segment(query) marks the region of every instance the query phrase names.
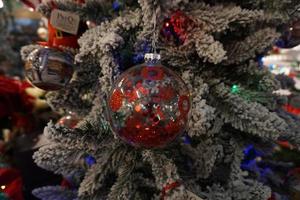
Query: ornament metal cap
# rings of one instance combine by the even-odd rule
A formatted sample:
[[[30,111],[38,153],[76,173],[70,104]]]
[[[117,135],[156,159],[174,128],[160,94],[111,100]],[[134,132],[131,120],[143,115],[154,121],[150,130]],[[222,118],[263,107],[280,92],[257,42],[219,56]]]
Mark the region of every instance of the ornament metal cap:
[[[144,59],[147,64],[151,64],[153,65],[159,63],[161,58],[160,54],[154,53],[146,53],[144,57]]]

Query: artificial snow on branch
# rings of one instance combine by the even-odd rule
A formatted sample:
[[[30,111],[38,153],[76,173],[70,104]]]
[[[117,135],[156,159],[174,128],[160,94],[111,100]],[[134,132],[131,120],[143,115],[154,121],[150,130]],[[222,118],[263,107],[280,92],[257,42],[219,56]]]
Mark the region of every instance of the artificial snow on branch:
[[[231,123],[233,127],[242,131],[246,131],[254,135],[258,135],[260,137],[272,139],[277,139],[280,134],[284,133],[288,129],[286,124],[283,119],[279,117],[274,113],[270,112],[267,108],[257,103],[253,102],[248,102],[243,99],[237,95],[231,94],[227,87],[223,84],[219,84],[212,88],[212,92],[218,99],[216,103],[218,108],[221,112],[220,113],[224,119],[225,123]]]

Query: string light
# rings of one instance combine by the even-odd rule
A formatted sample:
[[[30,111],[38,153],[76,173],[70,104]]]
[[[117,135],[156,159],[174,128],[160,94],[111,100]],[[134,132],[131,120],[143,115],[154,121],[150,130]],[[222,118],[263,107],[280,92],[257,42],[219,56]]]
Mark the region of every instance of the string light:
[[[239,86],[237,85],[233,85],[231,88],[231,93],[235,94],[239,92]]]
[[[86,164],[90,167],[96,163],[96,159],[92,156],[91,155],[87,155],[84,159],[85,159]]]
[[[7,187],[5,185],[1,185],[1,189],[3,190]]]

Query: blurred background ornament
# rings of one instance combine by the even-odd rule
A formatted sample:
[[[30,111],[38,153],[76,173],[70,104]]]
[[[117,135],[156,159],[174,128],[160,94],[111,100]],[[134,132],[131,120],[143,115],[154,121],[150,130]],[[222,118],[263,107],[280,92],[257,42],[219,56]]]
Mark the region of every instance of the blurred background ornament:
[[[168,41],[173,41],[176,45],[180,45],[184,44],[187,38],[188,33],[194,28],[195,24],[193,20],[183,12],[179,10],[177,10],[172,14],[170,18],[166,18],[163,23],[163,27],[162,27],[160,32],[164,39]]]
[[[72,129],[76,127],[76,126],[80,120],[80,119],[77,114],[71,111],[69,111],[68,114],[59,119],[57,123],[62,126]]]
[[[139,147],[151,148],[156,147],[164,147],[185,131],[188,120],[191,102],[189,90],[184,82],[178,75],[168,68],[159,63],[160,56],[157,54],[146,54],[145,58],[146,63],[135,66],[124,72],[116,82],[114,87],[110,93],[108,98],[109,116],[109,121],[113,130],[126,142],[134,146]]]

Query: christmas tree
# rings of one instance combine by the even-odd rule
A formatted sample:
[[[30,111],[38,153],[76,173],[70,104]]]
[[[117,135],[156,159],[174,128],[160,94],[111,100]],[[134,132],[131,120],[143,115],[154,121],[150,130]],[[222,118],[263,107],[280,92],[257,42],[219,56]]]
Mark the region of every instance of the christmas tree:
[[[47,93],[47,100],[53,109],[60,112],[74,111],[81,119],[75,128],[49,122],[43,133],[51,142],[38,150],[34,156],[35,162],[41,167],[72,178],[73,187],[52,186],[36,189],[33,194],[42,199],[107,199],[114,200],[179,199],[241,200],[247,199],[263,200],[271,198],[271,187],[257,180],[241,167],[246,147],[250,144],[273,144],[280,138],[287,140],[298,150],[300,144],[298,119],[281,109],[273,91],[280,90],[280,84],[268,70],[260,67],[260,58],[280,36],[280,26],[299,17],[298,8],[300,4],[298,0],[271,0],[225,1],[221,0],[201,1],[184,0],[170,1],[142,0],[137,1],[71,0],[53,0],[38,4],[37,9],[49,19],[56,9],[78,15],[81,22],[87,22],[89,29],[82,31],[79,22],[79,31],[83,33],[78,40],[79,50],[56,46],[61,53],[69,51],[76,52],[74,73],[70,82],[62,89]],[[144,79],[140,79],[132,89],[138,95],[117,89],[124,84],[118,77],[133,79],[139,71],[126,74],[126,70],[136,70],[132,66],[143,63],[143,55],[156,50],[160,53],[163,65],[179,74],[189,91],[191,102],[180,103],[181,97],[172,98],[175,87],[166,88],[162,85],[145,87],[148,83],[163,76],[166,71],[161,70],[141,72]],[[159,91],[164,88],[158,99],[167,99],[177,105],[174,116],[179,117],[186,111],[191,113],[179,120],[173,120],[159,129],[167,115],[158,108],[166,106],[159,102],[150,108],[157,111],[152,124],[156,129],[152,133],[148,127],[138,131],[147,117],[143,115],[128,116],[128,112],[135,113],[143,111],[144,107],[136,106],[127,110],[121,110],[141,100],[140,95],[146,96],[153,91]],[[38,45],[31,45],[23,48],[22,57],[27,63],[28,70],[32,70],[35,56],[50,54],[51,50]],[[187,128],[185,132],[167,145],[160,144],[168,134],[182,131],[187,122]],[[171,78],[166,85],[177,85],[178,81]],[[134,135],[143,134],[142,142]],[[115,130],[125,126],[130,126],[119,132]],[[53,64],[54,55],[48,61]],[[136,145],[139,141],[143,145]]]

